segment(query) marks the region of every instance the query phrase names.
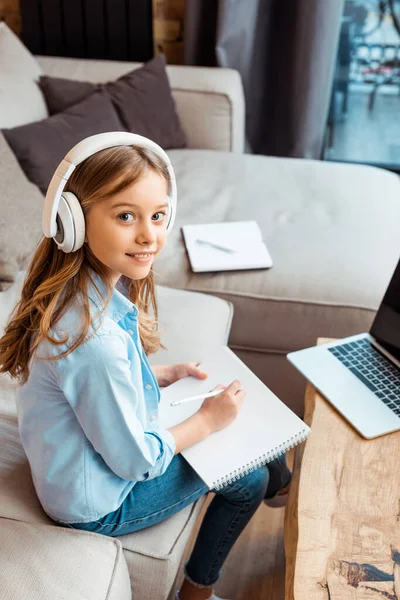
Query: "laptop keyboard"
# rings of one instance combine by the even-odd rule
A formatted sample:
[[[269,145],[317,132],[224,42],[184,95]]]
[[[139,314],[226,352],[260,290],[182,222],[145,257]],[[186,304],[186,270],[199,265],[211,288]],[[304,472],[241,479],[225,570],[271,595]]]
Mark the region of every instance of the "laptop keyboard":
[[[327,349],[397,415],[400,416],[400,370],[387,359],[377,351],[367,338],[357,340],[333,347]]]

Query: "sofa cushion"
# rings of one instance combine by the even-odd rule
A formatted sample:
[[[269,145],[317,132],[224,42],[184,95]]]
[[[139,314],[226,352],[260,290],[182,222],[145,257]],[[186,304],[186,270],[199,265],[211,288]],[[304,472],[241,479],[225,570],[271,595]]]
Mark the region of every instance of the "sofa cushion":
[[[174,597],[174,586],[180,569],[185,550],[206,500],[206,495],[194,503],[168,519],[154,526],[135,533],[119,537],[124,547],[124,553],[131,579],[132,589],[132,597],[142,600],[163,600]]]
[[[3,133],[16,156],[22,168],[30,181],[34,183],[45,193],[51,178],[58,165],[70,149],[81,140],[91,135],[111,131],[120,131],[124,128],[107,94],[100,89],[87,98],[67,109],[63,113],[59,113],[41,121],[10,129],[4,129]]]
[[[235,311],[229,344],[232,348],[283,354],[303,346],[314,344],[318,336],[341,337],[368,329],[400,255],[400,237],[397,230],[400,219],[400,184],[398,175],[373,167],[295,159],[233,154],[203,150],[172,150],[169,154],[177,176],[178,194],[177,222],[157,263],[160,284],[213,294],[232,301]],[[263,270],[195,274],[191,272],[180,228],[183,224],[241,220],[254,219],[260,226],[274,262],[273,269]],[[258,373],[265,380],[265,373]],[[193,185],[194,180],[202,184]]]
[[[8,375],[0,374],[0,517],[39,524],[51,524],[52,522],[43,511],[35,491],[28,462],[21,443],[18,431],[16,400],[17,386]]]
[[[131,600],[130,581],[126,563],[123,555],[121,543],[116,539],[80,531],[53,526],[33,524],[0,518],[0,544],[1,580],[2,597],[11,600],[58,600],[99,600],[99,598],[110,600]]]
[[[39,83],[46,100],[51,115],[62,111],[91,94],[98,89],[103,89],[110,97],[124,125],[127,130],[150,138],[164,148],[182,148],[186,146],[186,138],[180,124],[165,68],[165,59],[161,56],[157,56],[142,67],[134,70],[114,81],[104,84],[96,84],[65,79],[42,76]]]
[[[0,223],[0,291],[9,287],[16,277],[19,270],[33,251],[41,237],[41,219],[43,203],[43,197],[37,187],[28,181],[11,149],[0,131],[0,194],[1,200]]]
[[[4,22],[0,22],[0,128],[15,127],[30,122],[46,118],[48,113],[44,98],[36,82],[42,72],[34,57]]]

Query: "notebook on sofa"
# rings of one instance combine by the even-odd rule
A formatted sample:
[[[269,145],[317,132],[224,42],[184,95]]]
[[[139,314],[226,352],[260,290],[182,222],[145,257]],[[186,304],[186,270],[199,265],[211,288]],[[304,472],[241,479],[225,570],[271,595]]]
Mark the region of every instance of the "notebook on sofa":
[[[163,389],[159,406],[159,422],[162,427],[169,428],[185,420],[199,409],[203,400],[192,401],[171,407],[171,402],[207,392],[219,384],[228,385],[238,378],[247,394],[237,418],[226,428],[212,434],[202,441],[183,450],[182,454],[210,489],[219,489],[260,466],[269,462],[279,455],[306,439],[310,431],[309,427],[294,413],[226,346],[222,346],[211,354],[200,366],[209,374],[207,380],[199,380],[193,377],[186,377]]]
[[[239,221],[233,222],[182,225],[183,235],[191,266],[192,272],[205,272],[269,268],[273,266],[273,261],[263,240],[261,231],[256,221]]]

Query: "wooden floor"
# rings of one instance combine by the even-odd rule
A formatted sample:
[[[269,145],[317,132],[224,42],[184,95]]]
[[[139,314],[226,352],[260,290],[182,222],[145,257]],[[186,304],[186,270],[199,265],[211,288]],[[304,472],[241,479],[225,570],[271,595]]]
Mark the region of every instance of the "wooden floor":
[[[284,600],[285,561],[283,535],[284,509],[271,509],[262,504],[237,542],[226,562],[221,580],[216,588],[218,596],[231,600]]]
[[[216,588],[217,595],[228,600],[284,600],[285,568],[284,540],[283,536],[284,516],[284,509],[272,509],[262,504],[236,543],[224,566],[221,579]],[[294,450],[287,453],[287,462],[291,469],[293,464]],[[196,533],[195,531],[192,538],[193,544]]]

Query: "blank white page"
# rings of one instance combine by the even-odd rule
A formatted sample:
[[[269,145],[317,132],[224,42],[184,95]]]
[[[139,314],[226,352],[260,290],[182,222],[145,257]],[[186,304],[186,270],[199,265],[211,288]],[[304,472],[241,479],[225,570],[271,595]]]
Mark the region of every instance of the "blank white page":
[[[233,380],[238,379],[247,393],[241,410],[236,420],[224,429],[212,434],[204,440],[184,450],[182,454],[205,482],[210,489],[218,489],[249,471],[269,461],[305,439],[310,431],[309,427],[270,391],[227,346],[222,346],[200,365],[209,375],[208,379],[201,381],[191,377],[180,380],[162,391],[159,409],[159,418],[160,426],[168,428],[181,422],[196,412],[204,400],[190,402],[174,407],[169,402],[209,391],[218,384],[229,385]]]

